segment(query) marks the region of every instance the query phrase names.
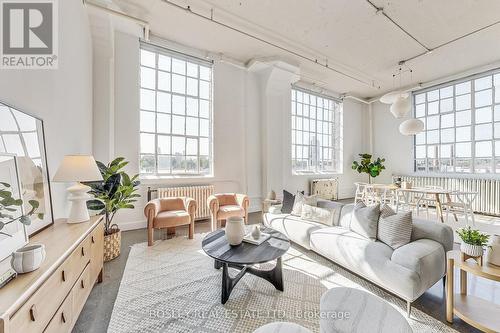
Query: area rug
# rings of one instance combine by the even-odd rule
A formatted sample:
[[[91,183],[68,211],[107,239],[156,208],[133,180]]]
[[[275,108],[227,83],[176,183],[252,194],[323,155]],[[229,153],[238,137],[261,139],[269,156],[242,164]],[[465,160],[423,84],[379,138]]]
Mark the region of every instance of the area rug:
[[[132,245],[107,332],[160,332],[179,333],[202,332],[209,333],[250,332],[269,322],[286,321],[297,323],[315,332],[319,332],[319,299],[326,290],[341,286],[356,288],[372,293],[386,300],[406,317],[406,303],[316,254],[297,246],[292,246],[283,258],[284,292],[278,292],[269,282],[248,274],[237,284],[225,306],[220,303],[221,283],[222,272],[213,268],[213,260],[201,250],[201,241],[204,235],[196,234],[194,240],[178,237],[158,242],[150,248],[144,243]],[[457,332],[448,326],[417,309],[413,308],[411,318],[407,319],[415,333],[444,332]]]

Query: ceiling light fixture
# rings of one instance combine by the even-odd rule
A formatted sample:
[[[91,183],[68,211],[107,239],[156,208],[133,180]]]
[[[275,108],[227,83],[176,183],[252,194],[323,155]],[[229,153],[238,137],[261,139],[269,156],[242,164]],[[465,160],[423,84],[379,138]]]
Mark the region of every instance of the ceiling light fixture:
[[[421,120],[412,118],[404,121],[400,124],[399,128],[400,134],[408,136],[415,135],[421,132],[424,128],[424,124]]]
[[[380,102],[387,104],[391,104],[390,111],[396,119],[402,118],[409,112],[411,107],[410,104],[409,93],[401,90],[403,75],[408,72],[410,76],[412,75],[412,69],[406,66],[404,62],[400,62],[399,67],[397,73],[393,74],[393,85],[395,85],[396,78],[399,78],[399,90],[391,92],[384,95],[380,98]]]

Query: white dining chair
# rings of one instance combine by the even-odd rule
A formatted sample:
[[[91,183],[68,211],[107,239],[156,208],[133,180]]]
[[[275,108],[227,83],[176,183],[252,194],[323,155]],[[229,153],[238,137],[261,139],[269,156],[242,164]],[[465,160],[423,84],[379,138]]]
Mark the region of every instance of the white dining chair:
[[[478,192],[470,191],[455,191],[449,194],[452,198],[451,202],[443,202],[442,205],[446,212],[446,219],[447,221],[450,213],[463,215],[465,219],[466,225],[469,225],[469,217],[472,222],[472,226],[475,226],[475,218],[473,209],[472,205],[476,198],[477,198]]]
[[[354,202],[355,204],[360,201],[364,202],[366,204],[365,199],[366,201],[366,187],[370,184],[361,182],[355,182],[356,189],[355,194]]]

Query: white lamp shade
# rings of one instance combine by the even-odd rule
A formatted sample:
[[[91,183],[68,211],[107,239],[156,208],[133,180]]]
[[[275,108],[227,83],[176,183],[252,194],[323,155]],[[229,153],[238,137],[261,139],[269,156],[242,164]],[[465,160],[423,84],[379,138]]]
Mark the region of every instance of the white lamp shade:
[[[95,181],[103,179],[101,174],[98,168],[95,160],[93,156],[87,155],[68,155],[64,157],[64,158],[54,176],[52,181],[59,182],[70,182],[74,181],[78,182],[85,181]]]
[[[408,119],[400,124],[399,129],[400,133],[408,136],[417,134],[421,132],[424,128],[424,124],[421,120],[417,119]]]
[[[399,96],[390,107],[390,111],[394,116],[394,117],[398,119],[404,117],[410,110],[410,102],[408,98],[404,98],[401,96]]]

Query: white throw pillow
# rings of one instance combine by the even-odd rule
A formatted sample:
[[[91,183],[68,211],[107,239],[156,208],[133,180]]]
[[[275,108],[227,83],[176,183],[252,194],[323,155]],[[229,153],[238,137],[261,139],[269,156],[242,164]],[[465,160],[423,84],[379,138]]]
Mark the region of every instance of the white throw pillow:
[[[326,225],[333,226],[333,220],[335,209],[329,209],[312,206],[307,204],[303,204],[302,206],[301,219],[321,223]]]
[[[295,199],[295,200],[291,214],[297,216],[301,216],[302,210],[302,205],[305,204],[313,206],[317,206],[317,202],[318,198],[317,195],[307,196],[299,192],[297,192]]]
[[[395,213],[392,208],[386,205],[381,207],[380,218],[378,224],[378,228],[377,239],[395,249],[396,249],[411,242],[412,226],[412,212]]]
[[[281,214],[282,212],[282,205],[273,205],[269,207],[268,212],[272,214]]]
[[[378,204],[371,206],[367,206],[362,202],[358,202],[354,207],[350,224],[350,230],[362,236],[371,240],[375,241],[377,236],[377,228],[380,212],[380,205]]]

